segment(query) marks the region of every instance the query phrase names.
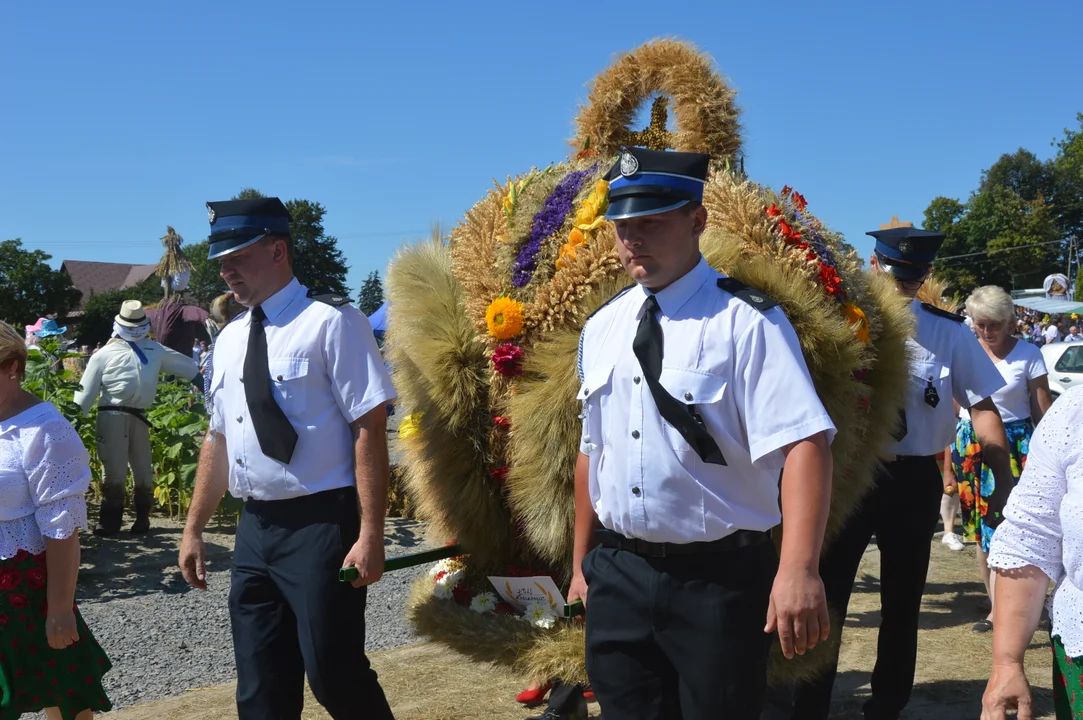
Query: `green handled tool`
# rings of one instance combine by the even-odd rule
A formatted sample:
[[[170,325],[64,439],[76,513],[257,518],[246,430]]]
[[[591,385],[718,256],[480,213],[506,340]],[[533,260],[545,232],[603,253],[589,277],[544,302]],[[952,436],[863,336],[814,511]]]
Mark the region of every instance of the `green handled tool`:
[[[582,600],[577,600],[572,603],[565,604],[563,610],[563,617],[566,619],[570,619],[585,614],[585,607]]]
[[[463,554],[462,547],[457,544],[409,555],[399,556],[386,560],[384,571],[389,572],[457,556]],[[358,579],[360,573],[356,567],[351,566],[339,569],[338,578],[340,582],[352,582]]]

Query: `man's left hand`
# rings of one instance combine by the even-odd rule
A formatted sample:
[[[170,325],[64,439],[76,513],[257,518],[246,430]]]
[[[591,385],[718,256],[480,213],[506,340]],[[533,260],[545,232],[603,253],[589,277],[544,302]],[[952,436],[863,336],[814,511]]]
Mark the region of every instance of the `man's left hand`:
[[[795,653],[801,655],[829,637],[830,624],[824,587],[818,573],[809,569],[780,567],[772,588],[765,632],[778,632],[782,652],[787,659],[792,659]]]
[[[359,577],[350,584],[356,588],[373,584],[381,578],[384,571],[385,556],[383,543],[382,537],[371,540],[360,539],[355,543],[345,557],[342,566],[347,567],[353,566],[358,569]]]

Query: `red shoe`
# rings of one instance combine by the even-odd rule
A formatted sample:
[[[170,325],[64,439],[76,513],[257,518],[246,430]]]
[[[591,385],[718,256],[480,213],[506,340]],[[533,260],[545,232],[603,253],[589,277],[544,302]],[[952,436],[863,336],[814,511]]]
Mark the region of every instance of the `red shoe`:
[[[591,703],[596,702],[595,695],[593,691],[589,689],[584,689],[583,696],[587,703]]]
[[[528,689],[523,691],[516,696],[516,701],[522,704],[530,706],[539,704],[543,702],[545,697],[552,687],[552,683],[549,682],[539,688],[535,689]]]

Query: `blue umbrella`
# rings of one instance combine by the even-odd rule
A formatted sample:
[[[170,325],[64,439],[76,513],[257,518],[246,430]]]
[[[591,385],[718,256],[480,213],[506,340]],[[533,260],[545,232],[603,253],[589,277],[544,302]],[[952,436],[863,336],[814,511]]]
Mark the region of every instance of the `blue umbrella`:
[[[386,315],[388,307],[388,303],[384,302],[380,307],[369,316],[369,318],[374,334],[378,337],[382,337],[386,329]]]

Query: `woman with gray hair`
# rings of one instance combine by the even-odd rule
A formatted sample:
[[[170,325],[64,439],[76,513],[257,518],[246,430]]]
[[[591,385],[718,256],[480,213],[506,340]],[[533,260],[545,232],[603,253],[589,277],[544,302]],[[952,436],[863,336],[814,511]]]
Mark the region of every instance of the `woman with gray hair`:
[[[1003,421],[1009,444],[1013,477],[1017,482],[1026,463],[1030,440],[1034,427],[1052,404],[1045,364],[1041,353],[1035,346],[1012,337],[1011,331],[1015,321],[1015,309],[1010,295],[999,286],[984,286],[974,291],[966,301],[966,307],[981,345],[1002,375],[1006,384],[991,396]],[[965,409],[960,409],[956,441],[949,449],[952,461],[945,478],[946,487],[957,483],[962,512],[963,528],[966,538],[977,543],[979,569],[990,600],[990,611],[986,619],[974,625],[974,631],[987,632],[992,628],[995,577],[990,574],[987,557],[994,532],[1001,521],[1012,487],[997,486],[991,471],[985,464],[969,415]]]

